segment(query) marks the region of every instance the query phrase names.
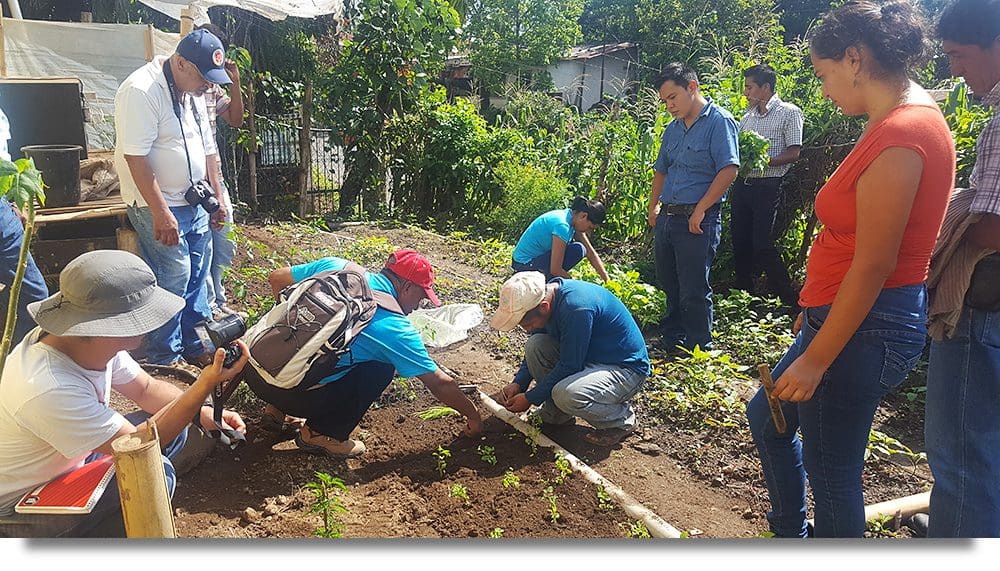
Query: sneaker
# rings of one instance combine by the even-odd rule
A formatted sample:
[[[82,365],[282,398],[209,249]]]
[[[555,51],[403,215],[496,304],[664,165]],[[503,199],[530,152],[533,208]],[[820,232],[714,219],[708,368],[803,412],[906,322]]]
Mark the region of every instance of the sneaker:
[[[312,432],[305,424],[295,439],[296,444],[302,450],[314,454],[337,458],[351,458],[363,454],[366,450],[364,443],[358,440],[349,439],[342,441],[323,435]]]

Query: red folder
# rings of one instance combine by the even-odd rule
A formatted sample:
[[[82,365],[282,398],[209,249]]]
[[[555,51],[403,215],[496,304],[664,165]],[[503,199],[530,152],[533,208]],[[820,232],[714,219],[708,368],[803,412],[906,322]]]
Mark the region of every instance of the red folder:
[[[83,514],[90,513],[102,495],[115,472],[115,466],[112,455],[105,455],[74,470],[65,473],[50,481],[31,490],[24,495],[15,507],[16,512],[28,514]]]

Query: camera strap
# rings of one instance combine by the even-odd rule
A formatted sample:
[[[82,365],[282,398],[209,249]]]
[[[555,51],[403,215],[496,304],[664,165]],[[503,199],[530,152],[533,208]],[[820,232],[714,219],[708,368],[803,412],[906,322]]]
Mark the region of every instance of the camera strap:
[[[178,120],[179,124],[186,156],[189,175],[189,184],[194,187],[193,173],[190,154],[186,141],[186,135],[184,131],[183,118],[183,108],[182,101],[183,93],[179,93],[173,74],[170,63],[169,57],[163,64],[163,70],[172,102],[173,111]],[[201,122],[195,103],[192,98],[191,105],[193,114],[201,136]]]
[[[213,421],[216,425],[216,429],[209,430],[209,435],[214,438],[218,438],[223,444],[235,449],[246,441],[245,435],[239,432],[228,428],[224,422],[222,417],[225,403],[231,395],[231,390],[228,395],[221,384],[214,387],[212,395]],[[233,389],[239,384],[240,380],[236,379],[231,382]]]

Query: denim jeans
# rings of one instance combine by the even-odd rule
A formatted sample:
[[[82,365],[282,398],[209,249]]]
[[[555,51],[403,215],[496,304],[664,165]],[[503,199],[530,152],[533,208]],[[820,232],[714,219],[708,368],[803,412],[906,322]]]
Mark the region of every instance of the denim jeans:
[[[763,469],[772,508],[767,517],[772,532],[781,537],[806,537],[806,476],[812,489],[815,509],[814,536],[819,537],[862,537],[866,526],[862,490],[864,456],[875,411],[884,395],[901,383],[918,360],[926,341],[926,289],[922,284],[882,290],[870,312],[827,371],[811,399],[805,402],[781,404],[788,428],[784,434],[776,433],[763,389],[759,390],[747,406],[747,416]],[[829,313],[830,306],[806,308],[802,327],[793,344],[773,370],[775,383],[796,358],[803,354]]]
[[[797,305],[798,296],[793,286],[787,269],[776,247],[773,232],[779,191],[782,179],[777,177],[751,179],[738,179],[730,193],[732,242],[736,280],[736,287],[754,294],[754,279],[762,270],[766,275],[770,289],[787,305]]]
[[[338,380],[321,385],[315,385],[314,382],[332,374],[329,367],[313,367],[297,387],[285,389],[271,385],[264,381],[251,365],[244,369],[244,379],[253,392],[262,400],[273,405],[286,414],[304,418],[311,431],[334,438],[341,441],[346,440],[370,407],[380,396],[392,381],[395,369],[391,364],[373,361],[358,363],[345,375]]]
[[[692,234],[688,228],[688,216],[667,215],[662,207],[655,226],[655,263],[657,280],[666,295],[667,305],[667,314],[661,322],[664,344],[669,345],[678,344],[692,350],[696,345],[708,350],[712,345],[711,333],[713,318],[712,290],[709,281],[709,273],[720,241],[721,227],[721,210],[718,204],[707,211],[701,225],[702,234]]]
[[[149,207],[128,206],[128,217],[138,233],[143,256],[156,276],[159,286],[185,299],[185,306],[181,313],[147,336],[147,358],[151,364],[169,365],[185,356],[195,357],[206,352],[194,331],[194,325],[211,316],[206,297],[206,285],[212,248],[208,213],[199,206],[170,207],[171,211],[177,220],[180,239],[178,246],[166,246],[156,240],[154,236],[152,216]]]
[[[925,440],[929,463],[934,479],[930,502],[929,537],[1000,537],[1000,312],[981,311],[967,306],[963,310],[954,336],[944,341],[932,341],[927,383],[925,429]]]
[[[22,223],[6,199],[1,199],[0,204],[0,282],[5,286],[0,293],[0,325],[5,321],[10,295],[10,289],[15,277],[24,233]],[[37,325],[26,309],[29,303],[47,298],[50,294],[42,276],[33,259],[29,254],[18,301],[15,327],[11,347],[17,345],[28,332]]]
[[[95,507],[89,514],[79,515],[45,514],[32,515],[16,514],[10,517],[0,519],[0,537],[32,537],[36,538],[118,536],[124,537],[124,528],[121,519],[121,505],[116,477],[113,477]],[[186,428],[163,448],[162,461],[166,478],[168,494],[172,497],[176,486],[176,474],[172,461],[184,447],[188,433]],[[125,416],[134,425],[140,424],[149,418],[151,414],[138,410]],[[88,463],[99,458],[100,454],[92,454],[84,461]],[[98,526],[101,531],[97,534],[93,533]]]
[[[232,237],[234,219],[229,192],[223,182],[223,192],[227,216],[224,225],[220,229],[211,228],[212,250],[209,275],[210,279],[206,281],[207,293],[206,297],[210,310],[215,310],[226,306],[226,296],[223,284],[223,272],[230,267],[235,253],[236,245]]]
[[[539,412],[543,421],[553,424],[567,424],[578,416],[596,429],[634,427],[637,418],[629,400],[640,391],[646,376],[623,367],[596,363],[587,363],[582,370],[559,381],[552,389],[551,398],[541,405]],[[548,375],[559,359],[559,343],[555,337],[542,333],[530,335],[525,348],[525,360],[529,370],[536,382]]]
[[[553,277],[550,272],[551,268],[551,258],[552,252],[549,250],[535,258],[526,264],[515,261],[512,262],[512,268],[515,272],[530,271],[538,271],[544,273],[547,280]],[[567,244],[562,265],[563,270],[568,271],[574,267],[585,257],[586,251],[585,247],[581,242],[573,242]]]

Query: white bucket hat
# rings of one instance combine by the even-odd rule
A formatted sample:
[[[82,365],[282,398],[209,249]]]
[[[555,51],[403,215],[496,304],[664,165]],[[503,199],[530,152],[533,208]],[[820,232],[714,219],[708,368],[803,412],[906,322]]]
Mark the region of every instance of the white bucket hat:
[[[157,286],[155,275],[146,263],[136,255],[120,250],[97,250],[82,254],[69,263],[60,273],[60,291],[45,299],[28,305],[28,311],[42,329],[51,334],[62,336],[131,337],[146,334],[162,326],[181,311],[185,304],[184,299]]]

